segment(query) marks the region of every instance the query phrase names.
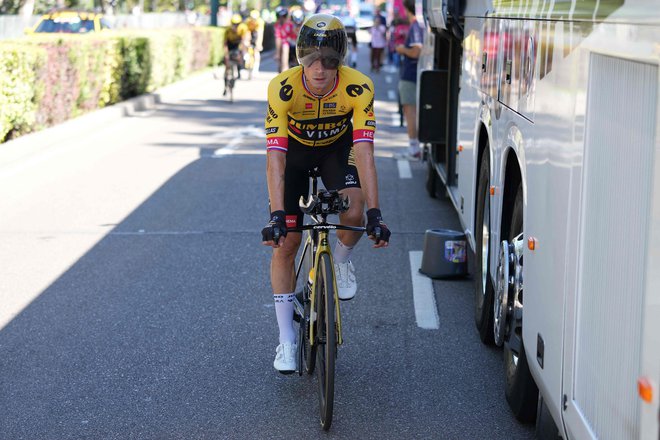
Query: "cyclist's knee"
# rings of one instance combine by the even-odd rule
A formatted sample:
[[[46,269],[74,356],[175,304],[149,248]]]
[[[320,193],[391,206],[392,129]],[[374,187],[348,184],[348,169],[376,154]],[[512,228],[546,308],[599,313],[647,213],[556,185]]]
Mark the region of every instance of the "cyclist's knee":
[[[301,242],[301,234],[297,233],[288,233],[283,245],[277,248],[274,248],[273,257],[274,259],[283,260],[294,260]]]

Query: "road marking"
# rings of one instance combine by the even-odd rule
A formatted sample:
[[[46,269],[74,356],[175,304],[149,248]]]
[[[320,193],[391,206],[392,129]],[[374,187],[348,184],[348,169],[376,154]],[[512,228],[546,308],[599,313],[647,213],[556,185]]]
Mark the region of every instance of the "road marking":
[[[439,329],[439,318],[431,279],[421,274],[418,270],[421,266],[423,251],[410,251],[409,253],[411,274],[413,289],[414,310],[418,327],[425,329]]]
[[[214,151],[214,156],[221,156],[233,154],[234,150],[236,150],[241,143],[244,137],[240,136],[233,139],[225,146]]]
[[[391,84],[393,81],[393,77],[389,75],[386,75],[385,78],[385,80],[387,84]]]
[[[399,127],[400,125],[400,123],[401,117],[399,113],[393,113],[391,114],[392,122],[392,126],[395,127]]]
[[[398,168],[399,176],[402,179],[408,179],[412,178],[412,174],[410,164],[408,160],[397,160],[397,164]]]
[[[387,95],[389,100],[394,101],[398,101],[396,92],[393,90],[391,89],[387,91]]]

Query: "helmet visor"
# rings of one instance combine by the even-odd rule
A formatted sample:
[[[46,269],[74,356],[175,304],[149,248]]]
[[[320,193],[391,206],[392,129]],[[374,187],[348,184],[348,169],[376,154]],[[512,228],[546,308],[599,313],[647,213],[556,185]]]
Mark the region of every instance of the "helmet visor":
[[[309,68],[312,64],[318,60],[321,60],[322,66],[327,69],[338,69],[342,62],[342,58],[337,51],[326,47],[320,48],[312,48],[301,50],[299,61],[304,67]]]

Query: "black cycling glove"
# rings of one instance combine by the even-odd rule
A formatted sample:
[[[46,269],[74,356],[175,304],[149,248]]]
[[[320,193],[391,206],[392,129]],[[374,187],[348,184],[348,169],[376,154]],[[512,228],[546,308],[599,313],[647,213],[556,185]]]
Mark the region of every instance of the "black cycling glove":
[[[281,210],[279,211],[271,212],[269,223],[262,229],[262,237],[263,241],[274,241],[277,245],[281,236],[282,237],[287,236],[287,231],[285,217],[285,212]]]
[[[367,211],[367,220],[366,231],[367,235],[371,237],[375,237],[375,243],[378,244],[382,240],[388,243],[391,233],[389,229],[382,219],[382,215],[380,210],[376,208],[372,208]]]

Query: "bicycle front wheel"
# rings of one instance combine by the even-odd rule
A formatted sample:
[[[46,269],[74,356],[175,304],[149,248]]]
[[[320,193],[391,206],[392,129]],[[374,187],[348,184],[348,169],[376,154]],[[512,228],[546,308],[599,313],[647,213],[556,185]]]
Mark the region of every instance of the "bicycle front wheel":
[[[316,291],[316,306],[317,334],[316,341],[318,345],[317,350],[317,373],[319,389],[320,407],[320,421],[324,430],[329,430],[332,421],[334,398],[334,387],[336,344],[336,321],[334,301],[335,295],[335,277],[334,268],[329,254],[321,254],[317,268]]]

